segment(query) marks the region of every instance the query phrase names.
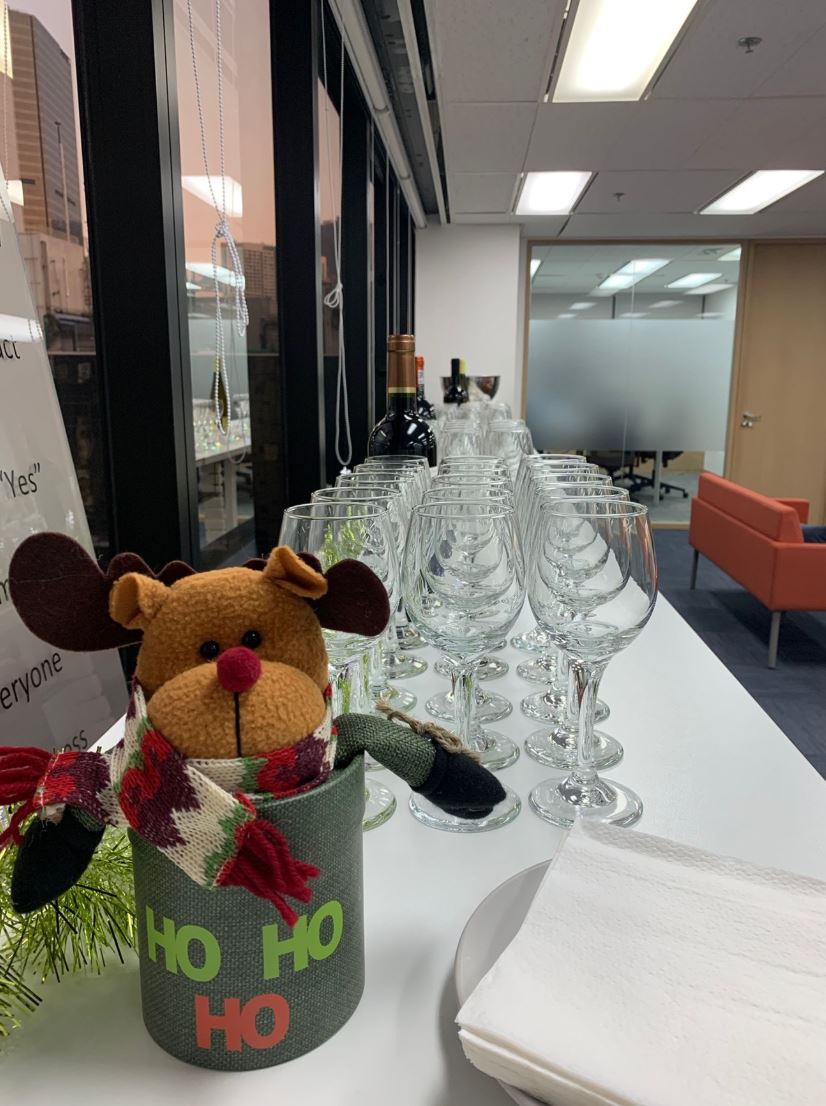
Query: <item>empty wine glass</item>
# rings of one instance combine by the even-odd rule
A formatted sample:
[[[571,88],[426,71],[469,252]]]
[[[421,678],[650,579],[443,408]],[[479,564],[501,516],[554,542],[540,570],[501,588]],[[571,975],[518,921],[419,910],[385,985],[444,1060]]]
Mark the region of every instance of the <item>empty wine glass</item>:
[[[576,765],[565,775],[538,784],[529,795],[533,810],[554,825],[568,827],[579,817],[626,826],[640,819],[643,801],[628,787],[599,776],[593,764],[594,707],[600,681],[610,659],[633,641],[650,618],[657,597],[658,573],[646,507],[617,498],[568,498],[548,500],[541,506],[529,576],[529,599],[534,615],[568,657],[573,673],[579,711]]]
[[[470,727],[473,709],[474,663],[512,627],[524,600],[524,560],[513,508],[489,502],[454,501],[423,504],[413,510],[403,561],[403,596],[411,620],[431,644],[448,654],[454,665],[453,681],[456,698],[456,728],[463,743],[480,754],[482,761],[502,754],[486,739],[472,739]],[[464,832],[475,832],[504,824],[516,816],[521,804],[517,794],[506,788],[506,797],[487,818],[476,821],[450,816],[414,793],[409,802],[414,816],[430,826]]]
[[[439,429],[439,436],[438,440],[439,456],[445,459],[453,457],[472,457],[482,452],[484,433],[480,426],[468,420],[449,421]]]
[[[279,542],[298,552],[307,552],[316,557],[325,572],[340,560],[355,559],[369,566],[381,580],[393,602],[398,595],[399,570],[394,537],[387,510],[372,503],[320,501],[290,506],[283,514]],[[365,694],[368,682],[365,666],[374,639],[347,632],[323,629],[329,661],[333,716],[370,710],[371,705]],[[397,800],[389,788],[369,776],[365,786],[364,829],[372,829],[386,821],[394,812]]]
[[[506,463],[511,479],[515,479],[522,454],[534,453],[530,431],[523,420],[496,420],[489,423],[485,439],[485,451],[502,457]]]

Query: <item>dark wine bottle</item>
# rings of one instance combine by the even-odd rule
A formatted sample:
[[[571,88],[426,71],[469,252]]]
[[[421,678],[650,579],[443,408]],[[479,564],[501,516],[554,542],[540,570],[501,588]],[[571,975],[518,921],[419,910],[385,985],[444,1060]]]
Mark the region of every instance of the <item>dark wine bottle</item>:
[[[417,356],[415,359],[417,390],[417,412],[423,419],[430,420],[435,420],[436,416],[435,411],[431,403],[426,400],[424,392],[424,357]]]
[[[404,454],[427,457],[429,464],[434,467],[437,462],[436,442],[433,432],[428,424],[417,412],[416,370],[414,361],[415,339],[413,335],[390,335],[388,341],[387,412],[372,430],[368,444],[368,455],[375,456],[394,454]]]
[[[461,370],[462,364],[460,358],[453,358],[451,361],[451,379],[450,384],[444,396],[444,403],[460,405],[468,401],[468,393],[462,385],[461,376]]]

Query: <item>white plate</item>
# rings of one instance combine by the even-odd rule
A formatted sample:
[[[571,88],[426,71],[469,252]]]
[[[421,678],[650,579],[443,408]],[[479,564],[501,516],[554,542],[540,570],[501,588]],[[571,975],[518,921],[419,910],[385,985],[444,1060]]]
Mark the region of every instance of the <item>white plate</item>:
[[[512,940],[520,928],[550,862],[544,862],[526,869],[504,882],[482,901],[471,916],[464,929],[457,948],[454,967],[454,983],[461,1006]],[[520,1106],[544,1106],[537,1098],[500,1081],[503,1090]]]

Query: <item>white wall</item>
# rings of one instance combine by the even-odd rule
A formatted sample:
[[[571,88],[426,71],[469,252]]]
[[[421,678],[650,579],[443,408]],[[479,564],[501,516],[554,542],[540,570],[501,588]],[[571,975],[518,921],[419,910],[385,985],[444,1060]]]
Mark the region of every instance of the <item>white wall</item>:
[[[502,375],[498,396],[517,410],[521,377],[521,345],[518,352],[520,287],[523,275],[520,269],[520,227],[515,225],[432,225],[416,232],[416,350],[425,360],[425,389],[431,402],[441,402],[440,376],[449,374],[451,357],[464,357],[469,375]]]

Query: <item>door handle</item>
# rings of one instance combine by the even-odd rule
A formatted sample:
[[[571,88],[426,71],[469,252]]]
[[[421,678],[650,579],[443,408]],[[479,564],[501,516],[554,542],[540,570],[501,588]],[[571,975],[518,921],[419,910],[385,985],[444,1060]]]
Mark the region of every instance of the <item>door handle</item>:
[[[743,428],[751,428],[762,419],[762,415],[744,411],[741,416],[740,426]]]

